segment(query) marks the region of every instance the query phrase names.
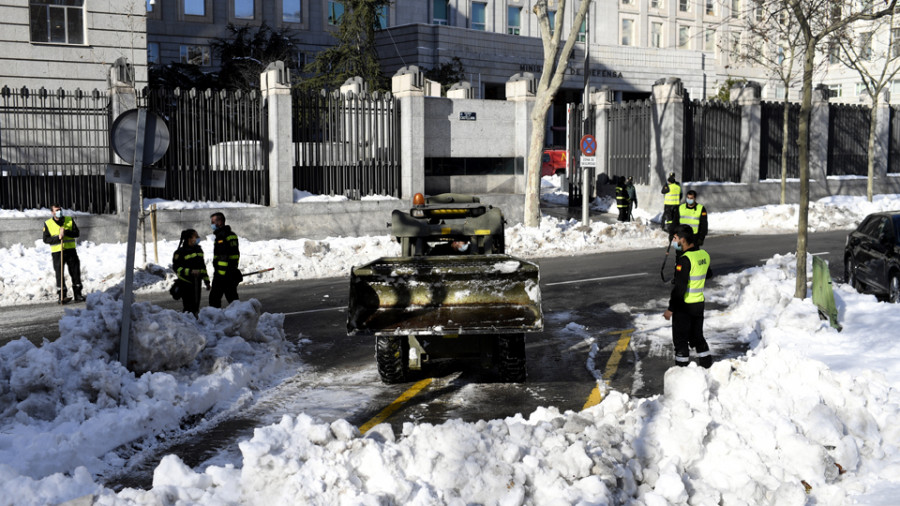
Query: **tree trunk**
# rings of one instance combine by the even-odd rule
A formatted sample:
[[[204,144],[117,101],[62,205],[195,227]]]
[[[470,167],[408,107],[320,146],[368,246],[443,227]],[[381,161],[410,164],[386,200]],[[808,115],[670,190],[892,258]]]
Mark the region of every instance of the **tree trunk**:
[[[878,105],[881,88],[878,88],[873,99],[873,103],[870,113],[870,129],[868,137],[868,141],[867,152],[868,156],[867,167],[867,198],[868,202],[873,202],[874,177],[875,143]]]
[[[799,165],[800,187],[798,221],[798,230],[796,270],[797,274],[795,290],[795,298],[805,299],[807,292],[807,270],[806,266],[809,195],[809,132],[812,92],[813,65],[815,53],[815,40],[807,40],[804,62],[802,94],[798,133],[799,137]]]
[[[786,184],[787,164],[789,148],[789,115],[790,105],[788,100],[789,96],[789,87],[785,85],[785,90],[783,100],[783,114],[781,160],[781,189],[780,202],[783,206],[786,202]]]
[[[523,222],[526,227],[538,227],[540,223],[540,195],[541,173],[541,158],[545,141],[546,117],[551,103],[539,94],[531,114],[532,130],[526,165],[526,180],[525,201]]]

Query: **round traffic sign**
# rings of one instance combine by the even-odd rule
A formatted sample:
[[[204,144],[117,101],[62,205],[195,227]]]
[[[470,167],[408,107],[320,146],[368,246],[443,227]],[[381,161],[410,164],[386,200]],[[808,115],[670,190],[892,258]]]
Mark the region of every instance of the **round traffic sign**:
[[[582,137],[580,145],[582,154],[585,156],[594,156],[596,152],[597,148],[597,144],[594,136],[590,134],[587,134]]]
[[[132,109],[125,112],[114,121],[111,130],[111,138],[112,146],[117,155],[129,163],[134,163],[138,113],[138,109]],[[147,112],[146,117],[146,123],[144,130],[143,165],[149,165],[161,159],[169,146],[169,131],[163,119],[155,113]]]

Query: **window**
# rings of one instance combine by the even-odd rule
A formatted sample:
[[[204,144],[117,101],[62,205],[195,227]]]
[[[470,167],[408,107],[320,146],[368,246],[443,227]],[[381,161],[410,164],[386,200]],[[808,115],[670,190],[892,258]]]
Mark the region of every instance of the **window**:
[[[210,50],[208,46],[194,46],[182,45],[180,48],[180,62],[182,63],[203,66],[209,66],[211,63],[210,54]]]
[[[690,40],[690,28],[686,26],[678,26],[678,49],[688,49]]]
[[[835,64],[839,63],[839,53],[840,49],[839,44],[833,40],[828,43],[828,60],[829,64]]]
[[[449,21],[449,9],[448,0],[433,0],[433,24],[438,25],[448,25]]]
[[[556,11],[548,11],[548,20],[550,28],[550,33],[552,36],[555,30],[555,19]]]
[[[679,11],[682,12],[690,12],[690,0],[679,0]]]
[[[785,59],[785,51],[784,47],[780,46],[779,45],[776,49],[776,58],[775,58],[777,65],[781,66]]]
[[[586,42],[586,20],[584,20],[579,30],[577,37],[577,41],[580,42]]]
[[[754,18],[756,22],[760,22],[763,21],[764,17],[764,7],[762,3],[757,3],[757,5],[754,11]]]
[[[342,2],[333,0],[330,0],[328,4],[328,16],[327,21],[328,25],[336,26],[340,24],[344,11],[344,6]]]
[[[860,59],[865,60],[871,60],[873,56],[872,43],[872,32],[862,32],[860,35],[860,42],[859,53]]]
[[[705,7],[705,14],[709,16],[713,16],[716,14],[715,9],[715,0],[706,0]]]
[[[149,42],[147,45],[147,64],[156,64],[160,63],[159,47],[159,43],[153,42]]]
[[[777,84],[775,87],[775,98],[784,98],[785,90],[785,86],[782,84]]]
[[[890,84],[890,92],[891,96],[900,95],[900,80],[893,80]]]
[[[900,57],[900,28],[891,28],[891,57],[896,58]]]
[[[381,5],[376,8],[376,14],[378,22],[378,29],[386,29],[389,24],[389,7],[386,5]]]
[[[856,84],[856,95],[859,96],[863,96],[867,91],[865,84],[861,82],[860,82]]]
[[[634,45],[634,19],[626,18],[621,20],[621,34],[620,41],[621,45],[625,46],[629,46]]]
[[[713,29],[707,29],[704,33],[704,51],[710,52],[714,52],[716,49],[716,31]]]
[[[731,18],[735,18],[739,17],[741,10],[741,0],[731,0]]]
[[[663,33],[663,23],[659,22],[652,22],[650,29],[650,41],[651,47],[658,48],[662,48]]]
[[[83,0],[30,0],[30,20],[31,42],[39,42],[69,44],[84,44],[85,40]]]
[[[521,19],[521,8],[509,6],[508,9],[507,32],[509,34],[516,35],[520,35]]]
[[[302,15],[302,0],[282,0],[282,21],[286,23],[302,23],[303,20]]]
[[[620,0],[622,5],[632,5],[634,4],[634,0]]]
[[[486,29],[486,3],[478,2],[473,2],[472,7],[471,28],[476,30],[485,31]]]
[[[183,0],[183,14],[187,15],[196,16],[206,16],[205,0]]]
[[[662,9],[663,7],[663,0],[650,0],[650,8],[653,9]]]
[[[842,84],[833,84],[828,86],[828,88],[830,92],[830,96],[833,97],[841,97],[842,95]]]
[[[254,0],[234,0],[233,6],[234,10],[234,18],[242,20],[250,20],[254,19]]]

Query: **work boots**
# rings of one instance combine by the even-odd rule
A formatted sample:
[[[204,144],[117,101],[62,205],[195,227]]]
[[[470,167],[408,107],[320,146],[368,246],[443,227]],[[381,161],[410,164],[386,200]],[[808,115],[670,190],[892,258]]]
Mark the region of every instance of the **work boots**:
[[[77,287],[73,287],[74,297],[74,301],[76,302],[80,302],[85,301],[85,299],[82,294],[82,288],[83,287],[79,286]]]

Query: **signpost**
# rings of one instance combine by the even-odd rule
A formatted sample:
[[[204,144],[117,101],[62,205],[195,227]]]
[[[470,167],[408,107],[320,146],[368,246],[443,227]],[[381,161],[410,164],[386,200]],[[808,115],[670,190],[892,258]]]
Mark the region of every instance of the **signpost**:
[[[580,147],[581,151],[582,183],[582,224],[585,228],[589,226],[589,201],[590,197],[589,193],[589,179],[590,167],[596,167],[596,158],[597,144],[596,140],[592,134],[586,134],[581,138]],[[583,115],[587,115],[589,108],[585,106]]]
[[[128,367],[128,353],[133,295],[134,259],[136,243],[137,221],[140,211],[140,187],[144,180],[142,170],[144,163],[152,164],[159,160],[168,148],[169,138],[168,130],[162,118],[154,114],[148,117],[146,109],[134,109],[125,112],[114,121],[110,134],[112,145],[117,155],[124,160],[133,163],[131,167],[119,165],[110,165],[107,169],[107,183],[131,184],[131,192],[124,290],[122,298],[123,304],[119,358],[120,363]],[[130,183],[126,178],[123,167],[130,170]],[[151,172],[150,182],[159,181]],[[165,181],[165,174],[163,170],[162,187]]]

